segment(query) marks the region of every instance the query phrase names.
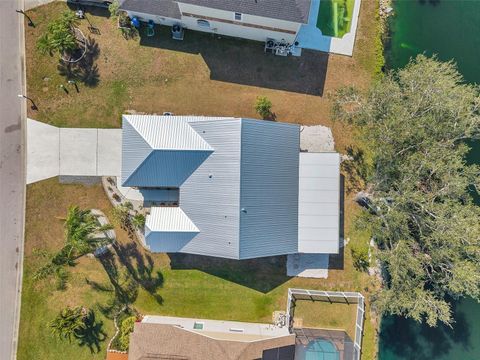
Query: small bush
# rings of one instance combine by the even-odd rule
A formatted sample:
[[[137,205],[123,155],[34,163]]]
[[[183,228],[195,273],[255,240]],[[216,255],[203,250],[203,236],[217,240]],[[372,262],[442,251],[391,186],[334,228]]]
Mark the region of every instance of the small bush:
[[[356,269],[360,271],[367,271],[367,270],[369,266],[369,249],[367,245],[361,244],[354,244],[356,245],[352,245],[350,249],[353,261],[353,264]]]
[[[136,228],[140,230],[144,228],[146,219],[144,215],[140,213],[139,213],[132,217],[132,225]]]
[[[268,118],[272,113],[271,111],[272,105],[271,101],[266,97],[257,97],[255,105],[255,109],[258,114],[264,119]]]
[[[115,17],[119,14],[118,13],[120,6],[119,0],[113,0],[109,6],[108,7],[109,12],[111,17]]]

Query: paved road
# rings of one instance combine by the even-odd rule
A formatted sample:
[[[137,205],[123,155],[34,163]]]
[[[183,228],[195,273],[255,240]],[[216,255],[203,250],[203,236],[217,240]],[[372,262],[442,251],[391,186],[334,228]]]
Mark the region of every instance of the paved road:
[[[23,250],[25,187],[24,156],[25,102],[16,95],[24,92],[24,45],[23,16],[14,11],[23,7],[23,0],[0,0],[0,359],[15,359],[18,329],[22,267]]]

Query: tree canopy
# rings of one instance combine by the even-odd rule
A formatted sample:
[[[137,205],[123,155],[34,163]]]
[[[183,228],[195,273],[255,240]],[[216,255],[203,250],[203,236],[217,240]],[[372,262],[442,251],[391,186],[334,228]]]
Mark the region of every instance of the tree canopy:
[[[378,248],[377,257],[383,266],[384,273],[382,290],[375,296],[375,304],[381,312],[409,317],[435,326],[439,321],[449,325],[453,321],[448,299],[469,296],[480,302],[480,207],[472,202],[471,192],[479,190],[480,171],[478,165],[468,164],[465,159],[469,151],[468,140],[480,139],[480,92],[477,86],[465,84],[454,63],[440,61],[420,55],[401,70],[388,74],[364,95],[352,88],[340,90],[335,99],[334,112],[337,118],[357,125],[361,130],[362,142],[373,159],[373,167],[368,180],[368,208],[359,219],[359,224],[370,228]]]

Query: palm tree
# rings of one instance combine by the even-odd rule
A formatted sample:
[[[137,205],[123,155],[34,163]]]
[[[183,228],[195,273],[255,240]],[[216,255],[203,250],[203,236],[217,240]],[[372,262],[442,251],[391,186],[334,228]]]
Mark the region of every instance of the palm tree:
[[[74,27],[78,22],[78,20],[73,12],[69,11],[66,11],[58,18],[49,23],[47,27],[47,32],[40,37],[37,43],[38,49],[42,52],[51,54],[57,52],[61,54],[66,52],[75,50],[78,46],[74,31]]]
[[[91,311],[84,307],[78,306],[73,308],[67,307],[60,311],[60,312],[55,319],[51,321],[49,325],[52,333],[57,336],[61,339],[68,339],[71,343],[72,337],[76,337],[81,334],[86,327],[86,321]]]
[[[66,255],[68,259],[73,259],[91,251],[108,241],[105,236],[102,236],[103,232],[112,229],[112,225],[101,225],[98,221],[95,215],[92,214],[90,210],[82,210],[77,206],[73,206],[68,209],[67,217],[65,221],[65,236],[66,244],[64,248]]]
[[[146,219],[144,215],[140,213],[134,215],[131,220],[132,224],[136,229],[141,230],[144,228]]]

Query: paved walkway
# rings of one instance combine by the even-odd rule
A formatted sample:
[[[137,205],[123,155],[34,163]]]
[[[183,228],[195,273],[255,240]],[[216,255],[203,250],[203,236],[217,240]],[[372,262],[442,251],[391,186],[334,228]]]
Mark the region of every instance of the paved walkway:
[[[24,139],[26,104],[25,100],[18,98],[17,94],[25,94],[24,69],[24,39],[23,16],[14,11],[22,8],[23,4],[21,0],[0,0],[0,205],[0,240],[1,244],[0,259],[0,287],[1,291],[0,300],[0,358],[7,360],[16,358],[20,303],[22,273],[24,221],[25,187],[24,156]]]
[[[322,34],[321,30],[316,27],[320,4],[320,0],[312,0],[310,10],[308,24],[302,26],[296,39],[299,43],[300,48],[326,52],[344,55],[352,56],[353,52],[357,28],[361,2],[361,0],[356,0],[354,6],[352,18],[351,31],[340,38],[331,37]]]
[[[121,129],[59,128],[30,119],[27,120],[27,184],[56,176],[119,176],[121,172]]]
[[[293,276],[309,278],[328,278],[329,256],[328,254],[293,254],[287,255],[287,276]]]

